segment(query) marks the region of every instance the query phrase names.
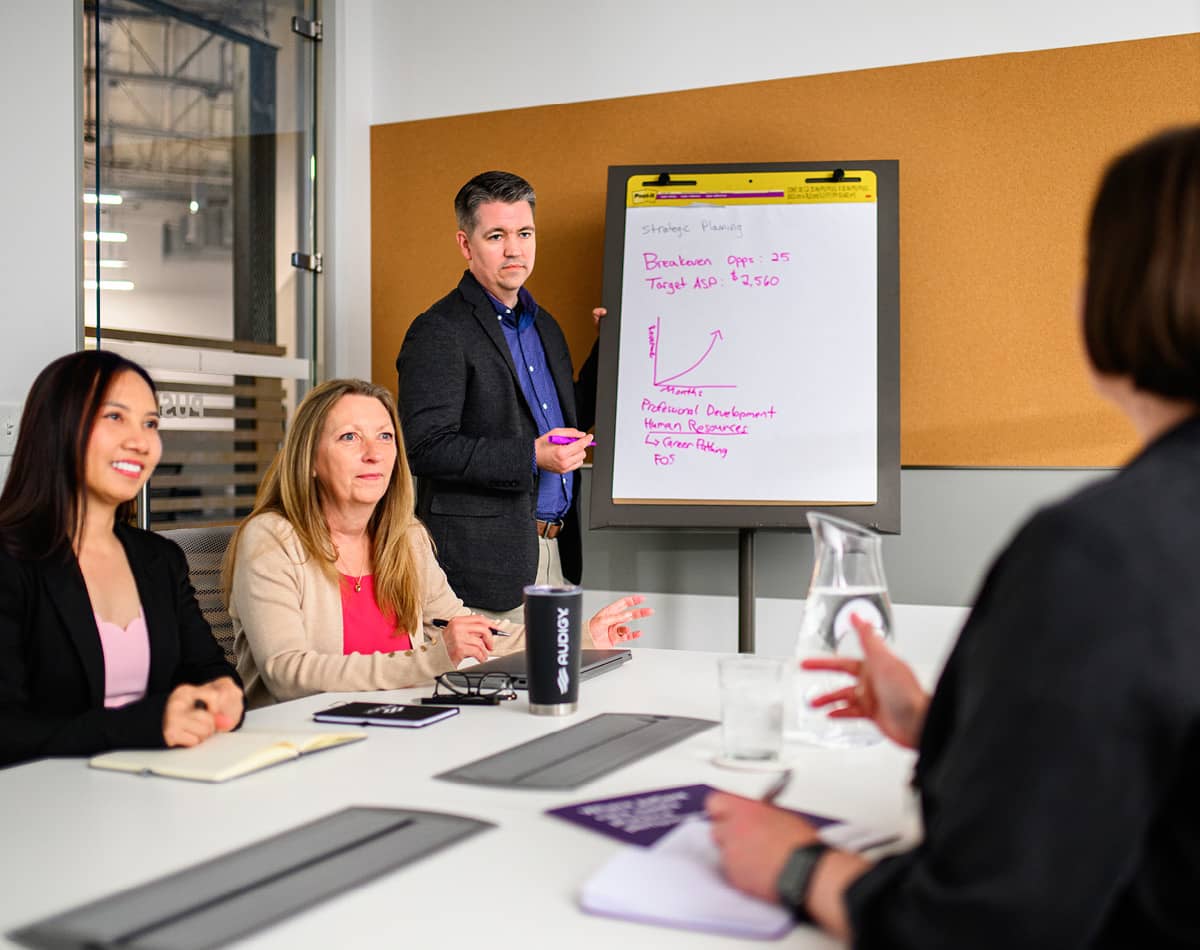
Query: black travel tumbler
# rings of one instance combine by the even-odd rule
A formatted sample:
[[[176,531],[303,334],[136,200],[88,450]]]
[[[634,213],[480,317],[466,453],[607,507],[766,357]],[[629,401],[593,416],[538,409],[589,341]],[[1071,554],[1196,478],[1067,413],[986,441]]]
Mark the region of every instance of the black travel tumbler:
[[[582,630],[582,589],[577,586],[556,586],[532,585],[524,588],[524,610],[526,629],[526,655],[530,712],[537,715],[567,715],[576,712],[578,701]]]

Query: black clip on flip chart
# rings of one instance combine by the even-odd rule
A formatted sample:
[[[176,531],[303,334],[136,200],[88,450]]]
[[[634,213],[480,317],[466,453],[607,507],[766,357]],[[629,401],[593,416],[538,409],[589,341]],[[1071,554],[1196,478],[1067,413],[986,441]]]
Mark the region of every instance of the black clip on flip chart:
[[[510,748],[435,776],[444,780],[473,784],[540,789],[574,788],[716,725],[715,721],[666,715],[608,713],[595,716],[568,728]]]
[[[404,809],[351,807],[155,881],[114,894],[42,920],[7,935],[18,944],[38,950],[96,950],[119,947],[125,950],[197,950],[224,945],[233,939],[301,911],[321,901],[494,826],[490,823],[457,815]]]

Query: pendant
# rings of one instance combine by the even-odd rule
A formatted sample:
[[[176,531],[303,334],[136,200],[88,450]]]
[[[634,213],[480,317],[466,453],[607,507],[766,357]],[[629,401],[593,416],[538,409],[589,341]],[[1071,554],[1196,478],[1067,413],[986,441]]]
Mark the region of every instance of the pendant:
[[[361,591],[361,577],[355,581],[354,589],[356,593]]]

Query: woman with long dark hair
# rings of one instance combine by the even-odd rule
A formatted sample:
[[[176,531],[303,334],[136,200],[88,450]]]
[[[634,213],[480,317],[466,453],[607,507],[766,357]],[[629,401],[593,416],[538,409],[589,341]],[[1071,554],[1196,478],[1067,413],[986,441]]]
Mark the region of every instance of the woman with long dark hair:
[[[244,714],[241,684],[213,638],[195,600],[184,555],[170,540],[128,526],[134,499],[162,456],[154,382],[140,366],[109,351],[82,351],[55,360],[36,379],[27,398],[8,478],[0,495],[0,766],[42,756],[89,755],[106,749],[195,745],[216,732],[235,729]]]

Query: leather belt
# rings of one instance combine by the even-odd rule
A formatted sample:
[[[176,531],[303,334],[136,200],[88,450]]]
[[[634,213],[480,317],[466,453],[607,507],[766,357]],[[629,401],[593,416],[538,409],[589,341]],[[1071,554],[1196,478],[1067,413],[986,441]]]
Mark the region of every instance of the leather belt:
[[[550,522],[535,519],[536,529],[538,536],[549,539],[555,539],[563,526],[562,520]]]

